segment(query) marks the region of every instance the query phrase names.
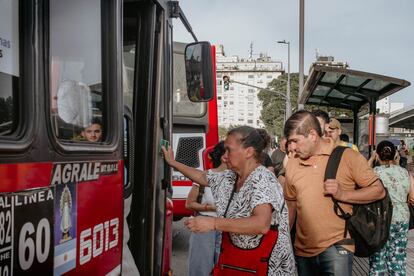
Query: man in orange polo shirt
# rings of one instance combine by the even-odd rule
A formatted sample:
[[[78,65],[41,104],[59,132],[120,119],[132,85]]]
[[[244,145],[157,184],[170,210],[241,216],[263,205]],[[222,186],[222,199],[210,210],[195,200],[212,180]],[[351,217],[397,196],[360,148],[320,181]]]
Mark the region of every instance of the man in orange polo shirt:
[[[286,170],[286,181],[285,196],[289,209],[290,223],[293,224],[295,215],[297,215],[296,225],[295,252],[297,260],[298,272],[300,276],[317,275],[352,275],[353,245],[342,243],[345,226],[345,222],[334,213],[332,197],[340,201],[343,209],[349,212],[353,209],[350,204],[362,204],[372,202],[385,197],[385,192],[380,182],[361,154],[351,150],[345,150],[340,163],[336,179],[324,180],[325,171],[329,156],[336,145],[331,138],[323,138],[320,125],[316,117],[308,111],[301,110],[292,115],[285,124],[284,132],[297,157],[289,160]]]

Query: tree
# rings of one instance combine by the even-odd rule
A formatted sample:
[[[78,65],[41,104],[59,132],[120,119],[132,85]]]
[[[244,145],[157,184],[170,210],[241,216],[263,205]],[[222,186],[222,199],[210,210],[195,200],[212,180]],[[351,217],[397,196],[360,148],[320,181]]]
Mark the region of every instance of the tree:
[[[261,119],[265,125],[267,131],[271,134],[281,137],[283,134],[283,130],[285,119],[286,102],[284,97],[269,91],[262,90],[258,93],[258,97],[262,102]],[[352,111],[336,108],[314,105],[305,105],[303,109],[311,111],[316,109],[320,109],[325,111],[329,114],[331,118],[353,118]],[[299,88],[299,73],[290,73],[291,81],[291,101],[292,113],[297,109],[297,99]],[[277,79],[273,79],[268,85],[267,89],[285,94],[286,94],[287,74],[282,74]],[[306,75],[305,80],[306,82]]]
[[[284,98],[277,94],[269,91],[262,90],[258,93],[258,97],[262,102],[261,119],[265,125],[266,130],[271,134],[281,137],[283,133],[283,129],[285,118],[286,102]],[[290,83],[291,81],[290,90],[291,106],[294,111],[297,107],[297,99],[299,87],[299,73],[290,73]],[[275,79],[272,80],[266,88],[270,90],[279,92],[286,95],[287,81],[287,74],[284,74]]]

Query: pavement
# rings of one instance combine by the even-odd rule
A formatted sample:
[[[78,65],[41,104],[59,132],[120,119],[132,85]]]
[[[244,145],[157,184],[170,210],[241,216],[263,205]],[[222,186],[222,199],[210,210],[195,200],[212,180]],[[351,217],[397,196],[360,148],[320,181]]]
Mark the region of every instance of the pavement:
[[[187,263],[189,242],[190,232],[184,225],[184,219],[173,222],[172,235],[172,268],[174,276],[187,276]]]
[[[406,275],[410,276],[414,276],[414,230],[410,230],[408,236],[407,257],[407,266]],[[355,257],[354,259],[353,268],[353,275],[356,276],[363,276],[368,275],[369,267],[367,258],[359,258]]]

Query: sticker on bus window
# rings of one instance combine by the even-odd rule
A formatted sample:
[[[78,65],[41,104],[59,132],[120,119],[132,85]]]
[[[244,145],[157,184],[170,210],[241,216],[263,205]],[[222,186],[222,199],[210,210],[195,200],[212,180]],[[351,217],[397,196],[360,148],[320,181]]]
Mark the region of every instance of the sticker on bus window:
[[[19,14],[19,2],[12,0],[7,0],[3,1],[0,1],[0,72],[19,77]]]

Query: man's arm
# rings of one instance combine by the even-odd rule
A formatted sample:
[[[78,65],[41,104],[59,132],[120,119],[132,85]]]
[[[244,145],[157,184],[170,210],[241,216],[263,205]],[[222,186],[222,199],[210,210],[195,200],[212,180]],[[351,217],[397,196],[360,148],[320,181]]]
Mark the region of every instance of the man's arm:
[[[294,225],[296,216],[296,201],[286,200],[286,203],[288,207],[289,219],[289,223],[290,229],[292,229]]]
[[[345,190],[341,189],[336,179],[327,179],[324,184],[324,195],[332,195],[336,200],[344,202],[354,204],[364,204],[373,202],[381,199],[385,197],[385,190],[382,184],[379,179],[370,185],[366,187],[361,188],[357,190]]]

